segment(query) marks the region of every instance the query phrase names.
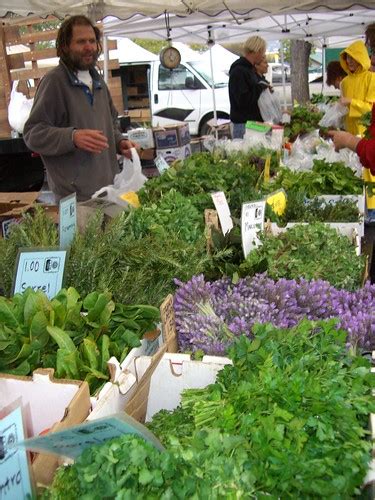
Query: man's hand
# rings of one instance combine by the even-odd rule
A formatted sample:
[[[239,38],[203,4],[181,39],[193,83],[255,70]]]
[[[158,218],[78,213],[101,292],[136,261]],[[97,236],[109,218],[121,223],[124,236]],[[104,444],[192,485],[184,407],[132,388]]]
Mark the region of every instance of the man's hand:
[[[346,147],[352,150],[352,151],[356,151],[356,147],[361,139],[353,135],[348,132],[342,131],[328,131],[328,136],[332,137],[336,151]]]
[[[106,137],[101,130],[85,129],[78,129],[73,132],[73,141],[74,145],[78,148],[92,153],[99,154],[109,147],[108,141]]]
[[[139,154],[140,148],[140,146],[136,143],[132,141],[124,139],[120,141],[119,146],[120,154],[124,156],[129,159],[131,159],[131,153],[130,149],[132,148],[136,148]]]
[[[351,98],[341,97],[339,101],[341,105],[346,106],[350,106],[352,98],[351,100]]]

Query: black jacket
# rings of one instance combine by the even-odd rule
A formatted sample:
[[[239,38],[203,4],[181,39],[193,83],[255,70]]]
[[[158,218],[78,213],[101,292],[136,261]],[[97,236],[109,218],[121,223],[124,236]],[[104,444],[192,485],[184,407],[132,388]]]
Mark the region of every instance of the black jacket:
[[[248,120],[263,121],[259,109],[257,102],[262,90],[254,67],[245,57],[241,57],[231,65],[229,73],[229,87],[230,109],[230,118],[233,123],[244,123]]]

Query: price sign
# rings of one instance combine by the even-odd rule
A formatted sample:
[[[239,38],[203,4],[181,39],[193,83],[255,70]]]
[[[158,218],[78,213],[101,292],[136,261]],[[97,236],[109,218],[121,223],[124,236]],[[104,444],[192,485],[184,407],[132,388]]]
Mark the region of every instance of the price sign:
[[[76,193],[73,194],[61,199],[59,203],[59,232],[60,248],[64,249],[69,247],[74,237],[76,231],[77,225],[77,206]]]
[[[233,228],[233,223],[230,212],[230,209],[224,192],[216,192],[211,194],[214,204],[218,214],[222,231],[224,235],[228,232]]]
[[[266,202],[271,206],[274,212],[278,215],[282,215],[285,211],[287,203],[287,197],[286,193],[284,189],[281,189],[273,193],[266,198]]]
[[[161,451],[165,449],[155,436],[144,426],[128,415],[124,413],[87,422],[62,431],[51,433],[46,435],[25,440],[20,445],[32,450],[51,453],[72,458],[78,458],[86,448],[106,442],[106,441],[125,434],[133,434],[138,435],[152,444]]]
[[[24,433],[22,415],[22,409],[19,407],[0,420],[0,497],[9,500],[18,500],[28,498],[32,498],[32,490],[28,466],[26,450],[18,448],[19,442],[24,441]]]
[[[17,269],[13,289],[13,293],[23,293],[29,286],[35,290],[41,290],[47,295],[49,299],[53,298],[59,291],[62,287],[63,277],[67,252],[64,250],[49,249],[40,251],[26,250],[21,249],[18,254]]]
[[[158,154],[154,160],[154,162],[158,170],[160,175],[166,170],[170,167],[169,166],[165,159],[159,154]]]
[[[244,255],[246,257],[250,251],[260,245],[261,243],[256,233],[264,229],[265,201],[261,201],[245,203],[242,205],[241,220],[241,229],[242,243]]]

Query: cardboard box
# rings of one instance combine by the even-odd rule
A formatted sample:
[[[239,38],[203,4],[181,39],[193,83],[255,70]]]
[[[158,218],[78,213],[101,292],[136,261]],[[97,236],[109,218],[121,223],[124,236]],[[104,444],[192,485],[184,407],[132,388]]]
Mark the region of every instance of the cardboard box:
[[[139,144],[141,148],[146,149],[154,148],[154,141],[152,129],[148,128],[137,128],[133,129],[129,129],[127,132],[129,140],[133,141]]]
[[[150,421],[153,415],[162,409],[171,410],[175,409],[179,404],[181,400],[181,394],[184,389],[191,388],[202,388],[214,382],[217,374],[225,365],[233,363],[229,358],[212,356],[204,356],[202,361],[197,361],[191,360],[190,355],[177,353],[164,353],[158,364],[153,371],[150,377],[148,392],[142,391],[142,387],[138,387],[135,394],[132,399],[127,405],[125,409],[126,413],[141,422]],[[136,363],[139,371],[145,372],[145,367],[151,363],[150,358],[142,357],[137,359]],[[133,404],[137,397],[139,401],[143,401],[143,405],[137,406]]]
[[[22,193],[14,192],[0,192],[0,235],[5,238],[9,235],[9,231],[12,224],[16,223],[21,220],[23,214],[33,209],[33,205],[37,202],[37,199],[40,194],[39,192],[20,192]],[[58,207],[54,205],[37,204],[43,207],[55,223],[58,223]]]
[[[155,148],[149,148],[147,149],[141,149],[140,153],[139,155],[141,160],[152,160],[156,157],[156,153]]]
[[[128,96],[134,96],[138,95],[138,88],[137,86],[133,86],[131,87],[127,87],[126,92]]]
[[[186,123],[182,124],[179,124],[162,127],[155,128],[153,129],[156,148],[159,149],[167,149],[181,147],[190,144],[190,138],[189,125]]]
[[[93,410],[87,420],[93,420],[126,410],[127,412],[137,416],[140,421],[144,419],[151,376],[165,352],[175,352],[177,348],[176,332],[173,305],[173,296],[169,294],[160,307],[162,325],[160,330],[150,333],[143,339],[140,347],[132,349],[121,365],[114,357],[109,360],[109,366],[112,382],[107,383],[100,392],[97,398],[91,398]]]
[[[88,415],[91,407],[89,391],[89,387],[86,382],[53,378],[53,369],[39,369],[34,372],[32,377],[23,377],[4,374],[0,374],[0,408],[7,407],[19,399],[22,404],[27,437],[37,436],[42,432],[49,428],[53,433],[84,421]],[[59,464],[59,459],[56,455],[37,454],[32,464],[32,469],[36,482],[45,485],[52,483],[54,472]]]
[[[188,144],[187,145],[179,147],[167,149],[157,149],[156,153],[161,155],[166,161],[169,164],[176,160],[182,160],[190,156],[191,154],[191,146],[192,145]]]

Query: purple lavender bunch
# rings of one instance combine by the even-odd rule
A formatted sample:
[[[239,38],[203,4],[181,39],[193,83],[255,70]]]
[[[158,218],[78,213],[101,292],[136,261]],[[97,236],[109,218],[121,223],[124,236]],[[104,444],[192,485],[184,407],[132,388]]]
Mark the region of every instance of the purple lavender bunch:
[[[269,322],[280,328],[291,328],[304,318],[312,320],[338,318],[338,328],[342,328],[348,332],[348,344],[368,350],[375,347],[375,287],[368,283],[361,289],[352,292],[336,289],[327,282],[320,280],[293,280],[281,279],[276,282],[263,273],[252,277],[246,277],[233,284],[229,278],[223,278],[214,282],[205,282],[203,275],[196,276],[186,283],[175,280],[178,287],[175,297],[175,306],[176,326],[181,351],[194,351],[200,349],[209,354],[224,355],[235,337],[244,334],[251,337],[253,324]]]

